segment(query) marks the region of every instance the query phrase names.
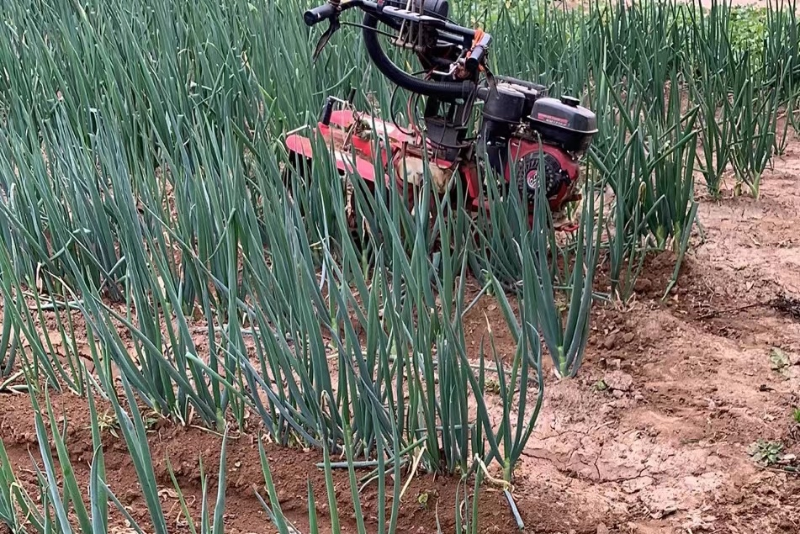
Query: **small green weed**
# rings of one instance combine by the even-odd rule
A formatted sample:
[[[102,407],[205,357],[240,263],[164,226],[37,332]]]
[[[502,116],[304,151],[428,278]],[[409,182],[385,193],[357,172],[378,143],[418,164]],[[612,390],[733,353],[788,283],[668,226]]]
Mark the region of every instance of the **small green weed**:
[[[777,463],[780,459],[780,454],[784,447],[783,443],[779,442],[766,441],[761,439],[759,439],[756,443],[752,444],[749,450],[750,454],[756,462],[765,466],[771,466]]]

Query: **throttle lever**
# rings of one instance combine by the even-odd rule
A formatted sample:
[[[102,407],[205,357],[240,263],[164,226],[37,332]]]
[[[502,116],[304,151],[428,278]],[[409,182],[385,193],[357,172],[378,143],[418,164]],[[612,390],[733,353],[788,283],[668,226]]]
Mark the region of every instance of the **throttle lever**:
[[[340,25],[338,18],[331,18],[328,29],[325,32],[320,38],[316,45],[315,50],[312,56],[312,61],[316,61],[319,56],[324,48],[328,43],[333,34],[339,29]]]
[[[328,43],[335,32],[340,28],[339,15],[339,11],[341,0],[329,0],[326,4],[303,15],[307,25],[312,15],[316,19],[313,24],[326,18],[329,20],[329,27],[323,34],[318,41],[312,56],[312,62],[316,61],[322,51]]]

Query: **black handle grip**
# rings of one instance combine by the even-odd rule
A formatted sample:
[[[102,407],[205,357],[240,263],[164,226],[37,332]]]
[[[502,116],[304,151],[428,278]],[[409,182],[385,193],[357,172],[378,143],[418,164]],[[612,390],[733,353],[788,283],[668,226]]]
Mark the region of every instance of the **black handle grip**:
[[[303,16],[304,21],[307,26],[313,26],[318,23],[331,18],[336,12],[336,6],[327,3],[323,5],[306,11]]]
[[[485,51],[485,47],[479,45],[473,48],[470,54],[470,57],[466,59],[466,68],[471,72],[475,72],[480,64],[483,58]]]
[[[474,46],[470,52],[470,56],[466,60],[465,65],[468,71],[473,73],[477,70],[483,59],[486,53],[487,48],[491,42],[491,36],[488,34],[484,34],[478,43]]]

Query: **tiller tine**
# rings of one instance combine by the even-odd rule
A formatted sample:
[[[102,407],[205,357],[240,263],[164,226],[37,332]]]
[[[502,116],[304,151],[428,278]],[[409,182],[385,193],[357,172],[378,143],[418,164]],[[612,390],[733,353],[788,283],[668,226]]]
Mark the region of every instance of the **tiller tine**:
[[[559,232],[567,233],[571,234],[577,232],[579,228],[579,225],[573,222],[570,222],[556,227],[555,230]]]
[[[569,217],[567,213],[560,208],[558,211],[552,212],[552,229],[557,232],[572,234],[576,232],[579,228],[579,222],[574,219]]]
[[[563,217],[554,218],[553,223],[553,229],[557,232],[561,232],[571,234],[576,232],[579,228],[579,224],[575,221],[565,216],[561,216]]]

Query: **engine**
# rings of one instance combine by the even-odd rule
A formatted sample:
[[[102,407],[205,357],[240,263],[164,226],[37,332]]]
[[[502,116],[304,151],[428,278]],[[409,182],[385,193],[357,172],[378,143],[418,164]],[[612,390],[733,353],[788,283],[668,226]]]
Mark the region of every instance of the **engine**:
[[[597,129],[595,113],[579,105],[578,99],[564,96],[559,99],[548,97],[543,86],[513,79],[504,78],[497,84],[495,90],[482,89],[484,104],[482,112],[483,123],[481,135],[489,164],[493,170],[510,181],[512,168],[522,193],[531,201],[539,187],[539,180],[543,178],[546,195],[553,210],[557,211],[571,199],[579,174],[579,159],[589,147]],[[539,170],[541,148],[544,169]],[[509,154],[513,161],[513,165],[508,164]]]

